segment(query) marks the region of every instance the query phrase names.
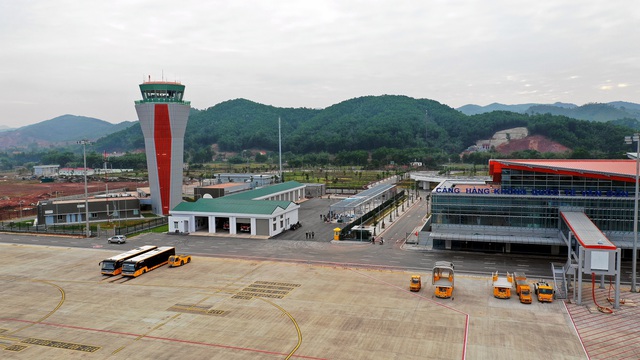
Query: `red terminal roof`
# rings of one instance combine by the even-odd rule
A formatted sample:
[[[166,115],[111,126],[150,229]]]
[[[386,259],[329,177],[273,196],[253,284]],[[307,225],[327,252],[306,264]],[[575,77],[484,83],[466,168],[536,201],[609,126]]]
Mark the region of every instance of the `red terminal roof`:
[[[494,159],[489,161],[489,173],[493,178],[493,182],[501,182],[501,173],[502,169],[512,169],[545,173],[576,176],[591,178],[613,180],[628,182],[635,182],[636,168],[636,160],[631,159],[611,160],[592,160],[588,159],[574,160],[565,159],[543,160],[510,160]]]

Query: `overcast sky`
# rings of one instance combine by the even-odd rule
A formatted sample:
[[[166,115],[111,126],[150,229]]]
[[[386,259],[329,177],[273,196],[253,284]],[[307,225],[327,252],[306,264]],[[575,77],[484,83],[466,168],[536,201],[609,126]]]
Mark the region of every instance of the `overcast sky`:
[[[242,98],[279,107],[323,108],[358,96],[390,94],[432,99],[452,107],[470,104],[486,105],[495,102],[508,104],[570,102],[580,105],[591,102],[627,101],[640,103],[640,4],[630,0],[539,0],[529,1],[497,0],[361,1],[347,0],[317,1],[295,0],[156,1],[140,0],[81,1],[49,0],[0,0],[0,125],[18,127],[68,114],[94,117],[114,123],[137,119],[133,102],[141,98],[138,86],[144,79],[178,81],[186,85],[185,97],[195,108],[204,109],[230,99]]]

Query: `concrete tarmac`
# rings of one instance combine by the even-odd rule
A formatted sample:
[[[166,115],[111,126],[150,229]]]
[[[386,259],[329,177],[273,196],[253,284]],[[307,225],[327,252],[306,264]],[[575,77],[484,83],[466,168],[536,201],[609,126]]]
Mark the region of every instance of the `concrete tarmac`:
[[[415,293],[408,291],[410,272],[373,267],[347,267],[335,264],[310,264],[196,256],[190,264],[176,268],[162,267],[134,279],[101,276],[98,262],[135,246],[128,244],[117,251],[111,250],[7,244],[0,244],[3,263],[0,272],[0,356],[4,359],[176,359],[421,359],[586,359],[585,352],[562,302],[522,304],[515,298],[504,300],[493,298],[490,277],[457,274],[453,299],[435,299],[428,274],[423,274],[423,289]]]

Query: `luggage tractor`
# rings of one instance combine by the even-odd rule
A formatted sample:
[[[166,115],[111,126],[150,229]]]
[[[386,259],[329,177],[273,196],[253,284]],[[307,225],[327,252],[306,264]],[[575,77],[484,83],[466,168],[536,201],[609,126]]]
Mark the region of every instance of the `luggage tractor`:
[[[416,292],[420,291],[421,287],[421,276],[419,275],[413,275],[411,276],[410,285],[410,291],[416,291]]]
[[[435,287],[435,296],[439,298],[452,298],[453,291],[454,287],[454,266],[452,262],[446,261],[437,261],[433,269],[433,275],[432,280]]]

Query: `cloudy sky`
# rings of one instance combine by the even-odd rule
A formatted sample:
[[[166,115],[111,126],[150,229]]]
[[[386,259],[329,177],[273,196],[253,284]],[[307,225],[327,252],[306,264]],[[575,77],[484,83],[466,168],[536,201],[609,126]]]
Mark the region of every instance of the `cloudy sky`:
[[[496,102],[507,104],[569,102],[580,105],[590,102],[628,101],[640,103],[640,7],[636,1],[568,0],[424,0],[420,1],[354,0],[275,0],[175,1],[121,0],[99,1],[45,0],[0,0],[0,125],[18,127],[66,114],[95,117],[114,123],[137,119],[133,102],[141,98],[137,85],[145,79],[179,81],[186,85],[185,97],[195,108],[204,109],[226,100],[242,98],[279,107],[323,108],[348,99],[369,95],[393,94],[432,99],[454,108],[470,103],[484,105]]]

